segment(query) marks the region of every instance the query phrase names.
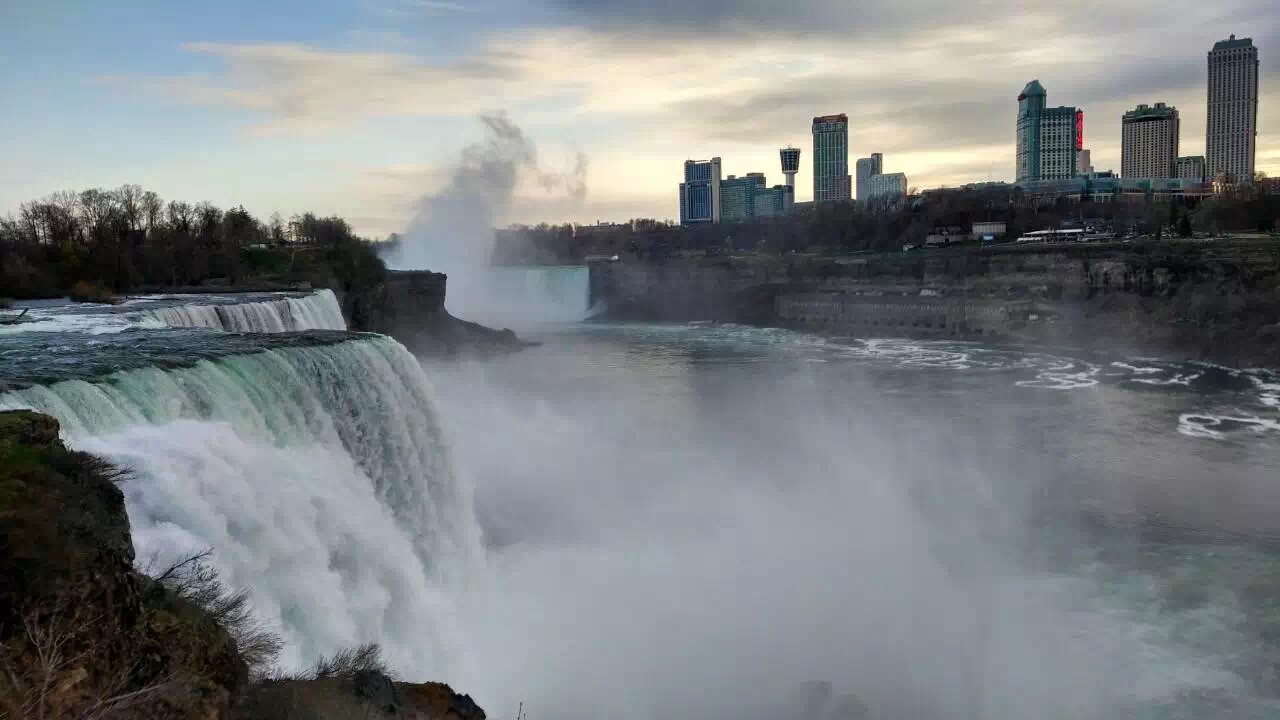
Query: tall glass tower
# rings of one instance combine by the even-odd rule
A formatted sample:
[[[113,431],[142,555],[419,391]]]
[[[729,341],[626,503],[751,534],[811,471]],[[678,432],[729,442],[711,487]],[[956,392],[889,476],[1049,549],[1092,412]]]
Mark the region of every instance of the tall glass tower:
[[[1255,168],[1259,79],[1258,74],[1259,63],[1257,49],[1250,38],[1238,39],[1233,35],[1227,40],[1217,42],[1207,56],[1208,68],[1206,145],[1206,169],[1210,180],[1224,173],[1230,181],[1252,182]]]
[[[813,198],[815,202],[848,201],[852,199],[851,184],[848,166],[848,117],[844,114],[814,117],[812,124],[813,146],[813,168],[814,190]]]
[[[1018,105],[1016,149],[1016,182],[1035,181],[1041,178],[1040,156],[1041,148],[1041,121],[1047,104],[1047,93],[1038,80],[1031,80],[1018,97]]]

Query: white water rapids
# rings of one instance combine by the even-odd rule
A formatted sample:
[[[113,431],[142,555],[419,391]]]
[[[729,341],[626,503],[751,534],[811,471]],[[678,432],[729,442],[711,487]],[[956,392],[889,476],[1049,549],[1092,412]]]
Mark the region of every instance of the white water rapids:
[[[237,332],[270,333],[316,329],[343,330],[347,328],[335,295],[331,290],[325,289],[300,299],[291,297],[253,302],[226,304],[185,304],[148,310],[143,315],[169,327],[198,327]]]

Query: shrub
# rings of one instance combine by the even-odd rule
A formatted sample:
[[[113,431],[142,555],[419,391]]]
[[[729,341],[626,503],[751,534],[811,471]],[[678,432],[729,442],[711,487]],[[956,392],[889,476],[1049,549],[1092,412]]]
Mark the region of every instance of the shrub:
[[[255,617],[249,593],[246,589],[234,590],[219,579],[217,571],[208,562],[210,550],[185,558],[172,564],[152,579],[179,598],[201,609],[207,617],[227,632],[233,640],[241,658],[247,666],[251,677],[262,677],[269,673],[283,646],[283,639]]]
[[[381,658],[381,647],[371,642],[354,648],[342,650],[327,658],[323,657],[316,662],[311,671],[310,676],[316,679],[339,678],[352,678],[360,672],[373,672],[390,677],[391,675]]]
[[[87,281],[79,281],[72,286],[69,295],[74,302],[116,304],[121,300],[113,294],[110,290],[99,284]]]

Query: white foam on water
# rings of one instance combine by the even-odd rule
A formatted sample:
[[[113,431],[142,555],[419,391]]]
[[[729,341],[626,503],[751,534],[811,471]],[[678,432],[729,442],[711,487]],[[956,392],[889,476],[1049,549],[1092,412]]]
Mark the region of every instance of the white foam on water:
[[[1185,413],[1179,416],[1178,431],[1185,436],[1219,440],[1226,439],[1234,425],[1255,433],[1280,432],[1280,420],[1248,415],[1233,415],[1198,413]]]
[[[1112,367],[1129,370],[1135,374],[1155,374],[1165,372],[1165,368],[1153,367],[1141,367],[1122,362],[1111,362]]]

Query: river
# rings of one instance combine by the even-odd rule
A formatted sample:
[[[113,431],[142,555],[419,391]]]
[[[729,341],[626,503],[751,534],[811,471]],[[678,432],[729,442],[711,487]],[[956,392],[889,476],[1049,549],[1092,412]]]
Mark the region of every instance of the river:
[[[485,362],[418,362],[388,338],[343,332],[332,295],[208,299],[154,298],[116,309],[40,308],[36,322],[0,333],[0,407],[35,407],[60,417],[68,442],[133,469],[124,487],[140,558],[209,549],[228,583],[250,588],[260,615],[284,634],[291,666],[358,642],[377,641],[406,678],[446,680],[501,718],[519,704],[545,717],[1110,718],[1264,718],[1280,712],[1280,554],[1254,537],[1280,532],[1280,375],[1134,357],[896,340],[843,339],[726,325],[564,325],[535,334],[542,346]],[[1164,534],[1142,532],[1138,519],[1160,520]]]

